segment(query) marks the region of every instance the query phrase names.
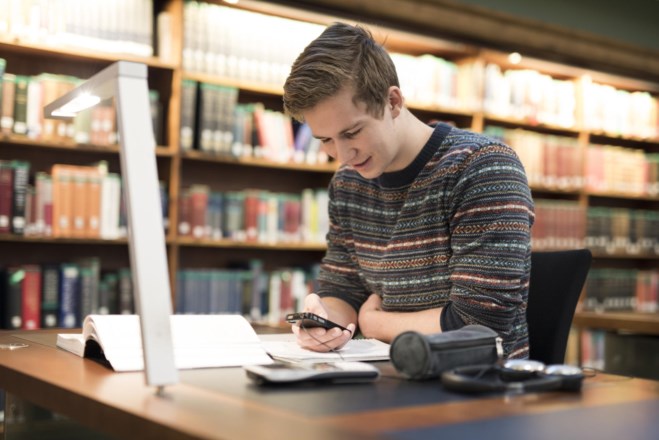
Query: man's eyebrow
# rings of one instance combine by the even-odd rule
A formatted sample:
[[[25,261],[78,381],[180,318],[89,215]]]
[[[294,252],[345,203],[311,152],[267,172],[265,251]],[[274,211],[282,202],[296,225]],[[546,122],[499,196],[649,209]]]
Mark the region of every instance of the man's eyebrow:
[[[344,135],[348,132],[352,131],[362,123],[362,121],[357,121],[352,125],[342,130],[339,134],[340,135]],[[320,140],[324,139],[328,139],[331,137],[312,134],[313,137]]]

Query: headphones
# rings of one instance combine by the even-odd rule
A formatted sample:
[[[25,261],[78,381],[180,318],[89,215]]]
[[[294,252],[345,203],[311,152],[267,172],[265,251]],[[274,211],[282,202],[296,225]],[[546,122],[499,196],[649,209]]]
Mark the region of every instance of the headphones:
[[[470,393],[499,392],[513,392],[517,393],[554,390],[559,390],[576,392],[580,391],[584,377],[584,373],[579,367],[561,364],[545,366],[542,362],[530,360],[507,360],[502,365],[498,364],[464,366],[444,372],[441,377],[442,384],[449,390]]]

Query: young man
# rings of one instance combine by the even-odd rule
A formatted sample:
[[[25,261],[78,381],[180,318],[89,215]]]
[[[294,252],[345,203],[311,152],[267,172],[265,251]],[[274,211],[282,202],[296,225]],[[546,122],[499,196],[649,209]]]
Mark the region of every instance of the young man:
[[[324,150],[341,164],[330,184],[328,249],[322,263],[318,291],[305,299],[305,310],[320,315],[351,330],[292,327],[300,346],[318,351],[334,350],[347,343],[358,327],[364,336],[389,342],[402,331],[413,330],[428,334],[460,328],[467,324],[481,324],[496,330],[503,339],[505,353],[508,358],[528,358],[528,332],[525,318],[530,267],[530,229],[533,222],[533,203],[524,170],[512,148],[493,140],[440,123],[433,127],[417,119],[406,107],[392,60],[366,29],[336,22],[309,44],[295,62],[284,86],[284,107],[296,119],[308,123],[315,137],[321,140]]]

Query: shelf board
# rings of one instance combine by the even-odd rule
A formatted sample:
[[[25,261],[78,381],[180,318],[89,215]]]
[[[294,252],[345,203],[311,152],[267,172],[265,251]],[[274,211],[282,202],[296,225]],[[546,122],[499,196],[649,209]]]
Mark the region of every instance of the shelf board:
[[[143,63],[148,66],[162,69],[173,70],[177,67],[175,64],[163,61],[157,57],[143,57],[129,54],[113,53],[108,53],[87,49],[69,46],[53,45],[50,47],[48,41],[28,42],[13,38],[0,37],[0,53],[5,52],[13,52],[37,56],[47,56],[69,60],[87,60],[111,62],[122,60]]]
[[[182,153],[182,158],[189,160],[212,162],[241,165],[246,166],[279,169],[287,169],[289,170],[328,173],[333,173],[337,170],[337,166],[335,162],[329,162],[325,164],[315,164],[317,165],[298,163],[279,163],[263,159],[249,158],[236,158],[210,154],[198,151],[187,151]]]
[[[442,106],[434,104],[426,104],[418,102],[411,100],[405,102],[410,110],[416,110],[420,111],[454,115],[465,117],[473,117],[476,112],[474,111],[468,111],[450,107]]]
[[[234,87],[239,89],[263,94],[267,94],[279,96],[283,95],[283,89],[282,85],[276,85],[253,81],[247,81],[223,76],[194,72],[183,72],[183,79],[192,80],[204,83],[220,85],[228,87]]]
[[[13,135],[6,135],[0,135],[0,143],[3,144],[29,148],[57,150],[62,150],[67,152],[77,152],[107,154],[118,154],[120,149],[119,145],[108,145],[104,146],[89,144],[81,144],[70,141],[43,141],[36,139],[31,139],[25,136]],[[160,157],[172,157],[175,153],[171,147],[165,146],[158,146],[156,149],[156,155]]]
[[[516,126],[520,128],[527,128],[531,130],[535,129],[536,130],[540,129],[549,130],[555,132],[565,133],[567,135],[576,135],[580,133],[579,129],[572,127],[567,127],[531,121],[524,119],[505,117],[490,113],[485,113],[484,116],[485,121],[484,122],[485,125],[491,125],[497,123]]]
[[[189,237],[179,237],[175,240],[180,246],[199,247],[210,247],[236,249],[259,249],[285,251],[325,251],[327,246],[323,243],[276,243],[274,244],[258,242],[248,242],[231,240],[225,239],[219,240],[197,239]]]
[[[95,245],[101,244],[106,245],[125,245],[129,242],[126,238],[118,239],[85,238],[63,237],[49,237],[25,236],[9,234],[0,234],[0,242],[30,243],[41,244],[72,244]]]
[[[589,131],[590,135],[596,137],[605,139],[612,143],[619,141],[630,141],[639,143],[654,144],[659,145],[659,138],[643,138],[638,136],[634,136],[614,135],[609,133],[594,131]]]
[[[585,328],[594,328],[608,330],[618,330],[651,335],[659,335],[659,313],[612,312],[577,312],[574,317],[573,324],[578,327]]]
[[[617,252],[609,253],[602,251],[592,251],[593,258],[602,259],[616,259],[639,260],[659,260],[659,255],[653,254],[634,254],[622,252]]]
[[[559,194],[572,195],[579,195],[583,192],[581,187],[572,187],[574,186],[562,187],[554,185],[531,184],[530,187],[531,190],[537,192],[546,192]]]
[[[639,195],[630,194],[619,192],[610,191],[602,192],[598,191],[586,190],[585,194],[590,197],[612,198],[621,199],[637,200],[648,201],[659,201],[659,196]]]

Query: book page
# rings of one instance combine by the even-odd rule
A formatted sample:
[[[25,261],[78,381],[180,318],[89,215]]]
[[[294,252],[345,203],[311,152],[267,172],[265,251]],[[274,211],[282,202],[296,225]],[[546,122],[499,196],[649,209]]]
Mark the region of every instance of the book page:
[[[84,355],[85,341],[82,334],[70,334],[58,334],[57,339],[56,346],[77,355],[78,356],[83,357]]]
[[[272,335],[261,335],[262,344],[265,349],[273,358],[291,361],[299,361],[310,362],[347,360],[352,361],[369,361],[388,360],[390,345],[381,341],[374,339],[352,339],[342,348],[337,352],[320,353],[305,349],[300,347],[295,340],[295,336],[292,334]]]
[[[255,365],[273,363],[261,345],[259,338],[245,318],[239,315],[172,315],[171,319],[175,361],[176,368],[183,369]],[[144,369],[139,317],[136,315],[90,315],[85,319],[82,337],[86,340],[96,340],[115,371],[139,371]]]

